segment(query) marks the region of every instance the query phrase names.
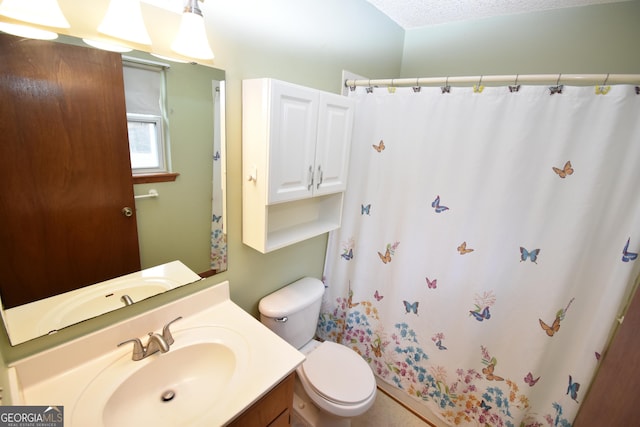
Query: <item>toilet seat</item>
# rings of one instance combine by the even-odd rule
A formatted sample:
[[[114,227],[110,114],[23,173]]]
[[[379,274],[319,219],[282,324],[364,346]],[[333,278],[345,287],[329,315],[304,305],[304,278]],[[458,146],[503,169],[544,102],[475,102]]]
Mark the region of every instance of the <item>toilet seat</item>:
[[[303,382],[317,394],[328,401],[339,405],[348,406],[353,405],[357,406],[370,399],[376,388],[375,378],[369,366],[359,354],[347,347],[330,341],[325,341],[308,355],[306,360],[300,367],[303,374]]]

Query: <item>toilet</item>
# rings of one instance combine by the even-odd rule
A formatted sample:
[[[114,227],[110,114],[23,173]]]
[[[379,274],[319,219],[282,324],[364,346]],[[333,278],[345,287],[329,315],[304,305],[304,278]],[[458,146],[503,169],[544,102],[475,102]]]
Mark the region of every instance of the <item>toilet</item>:
[[[320,342],[314,339],[325,285],[318,279],[305,277],[261,299],[259,305],[261,322],[305,355],[307,359],[296,369],[297,377],[294,393],[294,412],[306,425],[314,427],[337,426],[350,426],[350,418],[363,414],[373,405],[376,395],[376,383],[372,370],[363,358],[350,348],[330,341]]]

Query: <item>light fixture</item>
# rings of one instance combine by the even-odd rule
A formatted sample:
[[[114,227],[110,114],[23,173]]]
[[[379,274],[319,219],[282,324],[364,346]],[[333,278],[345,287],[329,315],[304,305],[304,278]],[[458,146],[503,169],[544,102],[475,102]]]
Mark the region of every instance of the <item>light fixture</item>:
[[[147,45],[151,45],[151,40],[144,24],[139,0],[111,0],[106,15],[98,28],[98,32],[116,38],[139,44]]]
[[[214,59],[214,55],[209,45],[206,33],[204,20],[202,12],[198,6],[198,0],[186,0],[178,33],[171,47],[173,51],[181,55],[188,57],[206,60]]]
[[[0,22],[0,31],[17,36],[22,37],[34,39],[47,40],[53,40],[57,38],[58,34],[54,32],[40,29],[26,25],[8,23],[6,22]]]
[[[0,6],[0,14],[13,19],[39,25],[58,28],[71,28],[63,14],[56,0],[3,0]]]
[[[152,52],[150,52],[151,55],[164,60],[179,63],[188,63],[188,61],[183,59],[173,58],[175,57],[170,57],[165,55],[159,54]]]
[[[70,26],[59,7],[57,0],[5,0],[0,3],[0,15],[26,23],[58,28],[69,28]],[[18,36],[36,39],[49,40],[55,39],[59,36],[55,32],[16,23],[0,22],[0,31]]]
[[[83,42],[90,46],[103,50],[120,53],[124,53],[129,52],[133,50],[132,48],[116,44],[109,41],[98,40],[94,39],[82,38]]]

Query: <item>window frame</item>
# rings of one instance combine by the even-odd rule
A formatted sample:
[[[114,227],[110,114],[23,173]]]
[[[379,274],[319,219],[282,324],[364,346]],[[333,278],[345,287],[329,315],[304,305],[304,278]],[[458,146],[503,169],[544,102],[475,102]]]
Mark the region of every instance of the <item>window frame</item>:
[[[137,168],[131,167],[134,183],[162,182],[173,181],[180,175],[171,171],[169,127],[167,115],[167,109],[166,88],[167,78],[166,73],[170,68],[169,64],[123,55],[122,60],[123,72],[126,67],[158,72],[160,77],[159,100],[159,114],[147,114],[127,111],[127,123],[132,122],[154,123],[155,125],[157,139],[156,144],[160,166],[152,168]],[[132,155],[131,146],[129,148],[130,156]],[[127,92],[125,83],[125,96]]]
[[[129,138],[130,142],[130,155],[132,158],[132,164],[131,166],[133,175],[140,175],[166,173],[168,172],[166,154],[167,150],[164,135],[164,121],[161,115],[153,115],[133,113],[127,113],[127,123],[138,123],[153,124],[155,131],[155,144],[151,144],[155,146],[157,153],[158,167],[134,167],[133,162],[133,154],[131,144],[131,138]]]

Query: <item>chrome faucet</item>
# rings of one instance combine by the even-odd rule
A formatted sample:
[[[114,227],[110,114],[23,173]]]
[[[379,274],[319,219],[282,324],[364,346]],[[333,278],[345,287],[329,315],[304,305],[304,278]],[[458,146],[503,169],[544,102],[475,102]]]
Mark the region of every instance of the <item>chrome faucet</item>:
[[[120,298],[123,303],[127,306],[134,304],[134,302],[129,295],[125,294]]]
[[[134,345],[132,356],[132,360],[137,361],[141,360],[159,351],[164,354],[169,351],[170,347],[175,341],[169,329],[170,325],[183,317],[180,316],[166,324],[163,328],[162,335],[153,332],[149,332],[149,338],[146,346],[144,346],[139,338],[135,338],[124,341],[118,344],[119,346],[133,341]]]
[[[158,351],[165,353],[169,351],[170,345],[166,341],[163,336],[158,334],[149,332],[149,337],[146,348],[146,352],[145,352],[147,356],[155,353]]]

